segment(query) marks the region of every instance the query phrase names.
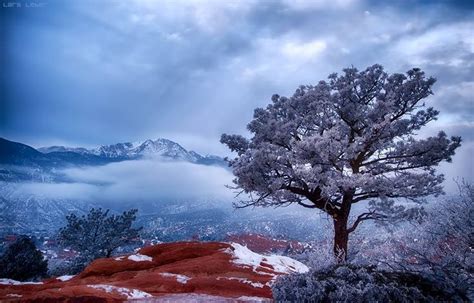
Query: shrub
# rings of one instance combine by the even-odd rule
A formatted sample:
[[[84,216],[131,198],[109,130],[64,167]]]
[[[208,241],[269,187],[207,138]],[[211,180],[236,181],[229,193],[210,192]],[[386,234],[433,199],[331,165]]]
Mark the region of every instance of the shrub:
[[[89,213],[80,217],[73,214],[67,215],[67,225],[59,230],[59,240],[63,245],[80,253],[80,256],[76,259],[72,265],[73,271],[79,271],[83,268],[90,262],[97,258],[108,257],[119,247],[131,243],[139,238],[139,233],[142,228],[133,228],[132,226],[136,218],[137,209],[126,211],[119,215],[109,214],[109,210],[104,210],[100,209],[91,209]]]
[[[47,260],[44,260],[43,255],[36,247],[32,240],[26,236],[22,236],[9,246],[0,258],[0,277],[23,281],[36,279],[47,276]]]
[[[291,275],[279,277],[273,287],[273,295],[276,302],[370,302],[428,302],[439,301],[464,302],[467,298],[449,291],[432,279],[419,273],[382,271],[370,266],[365,267],[345,264],[347,265],[336,265],[329,268],[304,274]]]

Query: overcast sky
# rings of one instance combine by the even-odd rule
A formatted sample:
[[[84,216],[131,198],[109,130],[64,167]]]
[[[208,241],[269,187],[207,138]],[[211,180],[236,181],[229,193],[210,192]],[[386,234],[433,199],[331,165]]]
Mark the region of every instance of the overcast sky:
[[[243,134],[255,108],[267,105],[272,94],[290,95],[299,84],[315,84],[329,74],[351,65],[362,69],[375,63],[383,64],[388,72],[404,72],[413,67],[419,67],[438,79],[429,102],[441,111],[440,119],[431,129],[446,129],[449,135],[461,135],[464,140],[464,169],[472,168],[474,117],[473,93],[474,89],[474,18],[473,1],[393,1],[387,6],[385,1],[329,0],[157,1],[146,0],[126,1],[59,1],[37,0],[29,2],[41,7],[4,7],[9,1],[2,1],[1,14],[0,136],[36,146],[63,144],[75,146],[92,146],[162,137],[174,140],[185,147],[203,153],[225,154],[226,150],[218,141],[222,132]]]

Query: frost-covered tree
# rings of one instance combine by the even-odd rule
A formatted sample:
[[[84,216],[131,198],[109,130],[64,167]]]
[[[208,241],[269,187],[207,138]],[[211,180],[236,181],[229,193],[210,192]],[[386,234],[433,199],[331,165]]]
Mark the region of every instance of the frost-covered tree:
[[[136,218],[137,209],[126,211],[119,215],[109,215],[109,210],[96,209],[92,208],[88,214],[80,217],[72,213],[66,217],[67,221],[67,225],[59,230],[59,239],[62,244],[79,252],[85,264],[97,258],[106,257],[110,257],[113,251],[119,247],[127,244],[138,238],[141,228],[133,228],[132,225]]]
[[[426,78],[424,72],[415,68],[404,74],[387,74],[380,65],[374,65],[361,72],[354,68],[344,69],[342,74],[331,74],[326,81],[321,81],[316,85],[300,86],[291,97],[273,96],[272,103],[265,108],[257,108],[247,129],[253,134],[251,140],[238,135],[222,134],[221,141],[238,155],[230,161],[235,177],[236,188],[250,196],[249,200],[238,203],[237,207],[256,206],[277,206],[295,203],[307,208],[321,210],[334,220],[334,251],[341,261],[346,258],[349,234],[355,231],[360,223],[367,220],[384,218],[388,215],[400,212],[402,208],[393,204],[392,198],[406,198],[416,201],[428,195],[438,195],[442,193],[443,175],[436,173],[435,168],[441,161],[450,161],[461,141],[460,137],[449,137],[442,131],[436,136],[421,139],[416,136],[417,131],[437,118],[438,111],[425,105],[424,101],[431,93],[435,78]],[[352,220],[350,216],[353,205],[371,199],[371,207]]]

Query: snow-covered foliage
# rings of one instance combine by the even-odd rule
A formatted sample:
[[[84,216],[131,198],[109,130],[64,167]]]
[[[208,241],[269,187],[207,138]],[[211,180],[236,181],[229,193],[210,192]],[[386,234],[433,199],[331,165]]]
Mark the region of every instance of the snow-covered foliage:
[[[291,97],[273,95],[272,103],[265,108],[257,108],[248,127],[253,136],[250,140],[238,135],[222,135],[221,140],[238,156],[230,161],[235,177],[236,188],[250,196],[250,200],[242,202],[236,206],[277,206],[296,203],[308,208],[319,209],[333,218],[336,230],[335,251],[341,250],[346,254],[348,234],[356,229],[361,221],[386,218],[387,213],[406,211],[403,207],[391,205],[390,198],[406,198],[416,201],[428,195],[438,195],[442,193],[443,175],[436,173],[435,168],[441,161],[450,161],[461,141],[460,137],[449,137],[442,131],[438,135],[422,139],[417,137],[416,132],[438,116],[438,111],[430,107],[426,108],[424,99],[431,95],[435,78],[426,78],[424,72],[415,68],[404,74],[387,74],[380,65],[373,65],[362,71],[352,68],[345,68],[342,75],[330,74],[328,81],[321,81],[316,85],[301,85]],[[373,199],[370,210],[360,214],[349,226],[348,222],[351,206],[355,203]]]
[[[458,294],[468,294],[472,302],[474,298],[474,187],[470,184],[462,182],[459,186],[459,197],[439,202],[427,215],[423,223],[416,225],[397,234],[396,238],[392,240],[398,249],[391,250],[386,262],[395,269],[423,272],[442,285],[448,291]]]
[[[441,301],[462,302],[464,298],[455,296],[443,289],[443,285],[439,284],[432,280],[417,273],[380,271],[373,267],[362,267],[350,265],[338,265],[308,274],[281,276],[272,287],[275,302],[391,302],[437,302]]]
[[[471,184],[461,183],[459,197],[436,202],[428,208],[422,222],[405,223],[386,232],[381,229],[377,236],[369,235],[354,237],[352,245],[359,252],[350,254],[349,260],[353,265],[338,267],[332,262],[323,262],[329,249],[323,245],[319,248],[324,252],[315,251],[296,257],[300,260],[314,260],[315,262],[306,262],[311,268],[311,274],[280,278],[274,288],[274,292],[276,300],[291,301],[302,297],[311,302],[314,294],[316,302],[327,297],[331,300],[352,302],[393,301],[391,295],[398,296],[395,302],[442,300],[465,302],[474,300],[474,189]],[[320,292],[324,293],[323,297],[318,297]],[[341,271],[347,274],[338,276]],[[367,271],[371,272],[368,279]],[[402,288],[397,291],[394,287]]]
[[[301,262],[309,267],[311,271],[325,269],[335,265],[337,262],[337,258],[334,254],[332,244],[328,236],[327,238],[323,238],[317,242],[313,242],[308,245],[303,252],[295,255],[291,255],[291,257]]]

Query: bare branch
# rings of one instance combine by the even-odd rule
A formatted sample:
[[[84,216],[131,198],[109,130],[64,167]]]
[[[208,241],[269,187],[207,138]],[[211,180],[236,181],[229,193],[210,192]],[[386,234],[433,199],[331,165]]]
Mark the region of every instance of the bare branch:
[[[388,217],[382,214],[375,213],[375,211],[370,211],[372,212],[363,213],[358,216],[355,221],[352,225],[347,231],[349,233],[353,233],[351,232],[355,231],[358,226],[362,221],[371,220],[382,220],[387,218]]]

